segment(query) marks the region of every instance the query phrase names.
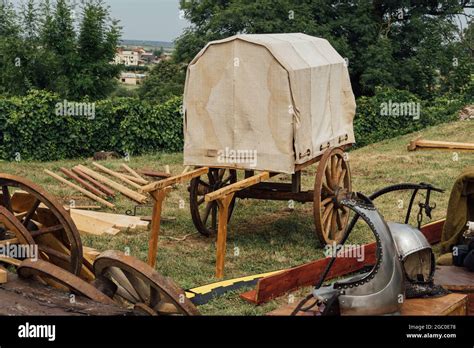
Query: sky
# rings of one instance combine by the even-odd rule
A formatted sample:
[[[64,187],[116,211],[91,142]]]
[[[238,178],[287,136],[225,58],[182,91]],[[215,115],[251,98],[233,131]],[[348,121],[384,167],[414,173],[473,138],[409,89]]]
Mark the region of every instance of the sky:
[[[163,41],[172,41],[180,35],[185,27],[190,25],[185,19],[180,19],[179,6],[179,0],[104,0],[110,7],[111,14],[113,18],[119,19],[123,28],[123,39],[129,39]]]

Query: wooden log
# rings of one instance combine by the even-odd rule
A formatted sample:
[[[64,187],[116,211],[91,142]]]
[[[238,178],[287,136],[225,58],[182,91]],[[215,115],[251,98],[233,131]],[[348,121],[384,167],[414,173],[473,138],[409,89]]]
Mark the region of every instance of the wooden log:
[[[263,278],[259,280],[255,289],[241,294],[240,297],[249,302],[256,304],[264,303],[269,301],[284,294],[302,287],[314,285],[321,275],[330,259],[324,258],[312,262],[288,269],[276,274]],[[355,258],[337,258],[326,279],[330,279],[348,274],[375,262],[375,253],[376,243],[364,244],[364,261],[360,262]],[[441,239],[441,234],[445,219],[422,226],[421,230],[430,244],[438,243]]]
[[[142,187],[141,186],[130,180],[121,174],[122,173],[115,172],[95,162],[92,162],[92,163],[95,167],[108,174],[126,183],[135,188],[139,189]]]
[[[474,143],[452,142],[442,141],[426,140],[419,138],[415,138],[417,139],[411,141],[407,147],[408,151],[414,151],[418,149],[432,149],[451,150],[474,151]]]
[[[205,195],[205,201],[208,202],[212,201],[224,196],[241,190],[256,184],[269,178],[271,174],[268,172],[263,172],[258,174],[230,185],[228,185],[220,189]]]
[[[59,181],[84,194],[86,196],[97,202],[102,204],[110,208],[115,208],[115,205],[99,197],[92,193],[73,183],[72,183],[56,174],[46,169],[43,171],[49,175]]]
[[[134,170],[127,165],[123,163],[122,162],[121,167],[127,171],[132,175],[138,179],[142,180],[144,185],[148,184],[148,181],[146,180],[142,177]]]
[[[127,197],[139,203],[143,203],[147,201],[147,197],[128,188],[88,168],[82,165],[79,165],[78,168],[83,172],[97,180],[111,187],[120,192]]]
[[[94,179],[88,175],[82,172],[79,168],[75,167],[71,169],[73,170],[72,171],[80,177],[88,181],[96,187],[107,195],[112,197],[115,196],[115,192],[106,186]]]
[[[137,170],[138,173],[149,177],[158,178],[168,178],[172,175],[164,172],[151,170],[145,169],[141,169]]]
[[[60,170],[67,176],[71,179],[77,182],[89,191],[98,196],[106,197],[105,193],[97,189],[89,183],[79,177],[74,173],[67,169],[61,166]]]
[[[189,172],[187,173],[174,176],[155,182],[154,182],[142,187],[140,190],[142,192],[151,192],[169,186],[179,183],[191,180],[192,178],[200,176],[208,173],[208,167],[204,167]]]
[[[127,174],[121,172],[120,174],[125,178],[137,184],[141,185],[145,185],[149,183],[148,181],[143,180],[139,179],[134,176]]]

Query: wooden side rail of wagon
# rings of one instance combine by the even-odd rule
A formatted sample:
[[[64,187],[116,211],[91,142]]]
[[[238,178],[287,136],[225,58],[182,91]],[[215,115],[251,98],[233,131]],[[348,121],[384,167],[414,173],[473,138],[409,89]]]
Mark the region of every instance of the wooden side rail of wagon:
[[[227,226],[229,215],[229,208],[236,192],[240,191],[270,178],[270,172],[262,172],[239,181],[212,192],[205,195],[205,202],[209,202],[216,201],[218,205],[218,224],[216,252],[216,278],[223,278],[224,272],[224,266],[226,250]]]
[[[152,221],[149,241],[148,260],[148,264],[153,267],[155,266],[156,262],[157,251],[161,220],[161,215],[163,202],[172,185],[189,181],[195,178],[208,173],[209,169],[208,167],[198,168],[198,169],[174,176],[155,182],[154,182],[142,187],[140,191],[149,193],[154,200],[154,203],[152,215]]]

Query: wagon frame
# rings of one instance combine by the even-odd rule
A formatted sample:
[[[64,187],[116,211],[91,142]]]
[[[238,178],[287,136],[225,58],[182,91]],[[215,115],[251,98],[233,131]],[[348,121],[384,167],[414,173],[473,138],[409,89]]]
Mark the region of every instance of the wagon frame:
[[[150,265],[155,266],[162,207],[163,202],[172,185],[189,182],[190,208],[193,222],[198,232],[207,237],[217,233],[216,256],[216,277],[221,279],[224,275],[224,265],[226,250],[227,226],[232,214],[236,198],[287,201],[291,200],[302,203],[313,202],[313,211],[315,227],[315,232],[322,245],[334,243],[338,244],[349,221],[349,210],[338,203],[352,191],[350,168],[347,154],[343,151],[351,144],[338,147],[327,148],[322,154],[296,167],[291,182],[287,183],[265,181],[281,174],[275,172],[261,171],[257,174],[250,170],[244,170],[244,180],[237,181],[237,169],[230,166],[208,167],[197,167],[192,171],[178,175],[142,187],[142,192],[148,192],[155,200],[149,245],[148,261]],[[314,186],[313,190],[301,191],[301,176],[303,170],[309,168],[312,164],[317,164]]]

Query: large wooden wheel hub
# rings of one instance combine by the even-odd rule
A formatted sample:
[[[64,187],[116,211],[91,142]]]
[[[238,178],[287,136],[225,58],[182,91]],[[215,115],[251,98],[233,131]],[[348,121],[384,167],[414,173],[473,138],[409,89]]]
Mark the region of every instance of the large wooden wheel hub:
[[[171,279],[164,277],[147,264],[141,261],[117,251],[110,250],[99,255],[95,261],[93,267],[97,279],[108,279],[113,282],[114,286],[112,290],[113,294],[113,299],[122,305],[133,307],[138,311],[144,314],[155,315],[198,315],[199,313],[190,300],[186,297],[184,292]]]
[[[335,243],[339,244],[343,238],[344,232],[349,220],[349,208],[340,205],[341,200],[345,198],[352,190],[349,164],[342,149],[336,148],[325,152],[320,161],[317,170],[314,189],[314,217],[316,234],[323,245]]]

